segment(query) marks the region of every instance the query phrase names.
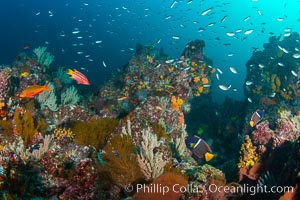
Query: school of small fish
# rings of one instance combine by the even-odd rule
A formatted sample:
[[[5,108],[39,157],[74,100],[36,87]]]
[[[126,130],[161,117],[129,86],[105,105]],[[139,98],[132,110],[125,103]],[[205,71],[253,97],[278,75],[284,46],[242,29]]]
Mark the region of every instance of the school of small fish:
[[[264,35],[271,36],[275,34],[273,31],[268,29],[267,18],[268,14],[261,5],[259,0],[253,0],[249,2],[249,12],[241,13],[237,16],[231,8],[235,6],[235,2],[229,1],[221,1],[217,0],[212,3],[208,1],[203,1],[199,2],[194,0],[177,0],[162,2],[158,9],[150,1],[142,0],[132,5],[121,2],[114,4],[109,4],[105,2],[81,2],[77,14],[69,15],[70,25],[71,26],[58,30],[56,36],[64,42],[66,37],[72,43],[62,42],[61,54],[72,54],[73,62],[81,69],[87,72],[90,66],[100,69],[110,68],[115,60],[119,60],[120,56],[123,60],[129,60],[131,56],[135,53],[135,43],[151,43],[159,47],[165,47],[169,46],[170,49],[178,49],[178,45],[184,44],[196,38],[200,33],[200,38],[210,42],[209,47],[218,49],[218,46],[231,47],[235,46],[235,41],[243,42],[249,40],[249,41]],[[212,58],[226,57],[223,61],[218,62],[219,67],[212,66],[217,70],[215,76],[219,82],[223,73],[227,73],[226,67],[233,75],[238,74],[237,79],[245,67],[234,63],[234,61],[241,54],[238,46],[236,51],[218,52],[217,56]],[[277,17],[275,12],[273,22],[283,27],[282,33],[283,37],[290,37],[293,28],[285,25],[288,20],[288,13],[285,9],[290,5],[286,3],[282,6],[280,15]],[[51,10],[36,10],[32,15],[36,17],[49,17],[49,20],[56,19],[59,14],[58,10],[53,9]],[[300,52],[298,48],[292,49],[277,44],[277,48],[285,54],[289,54],[295,59],[300,59]],[[231,80],[221,79],[227,83],[218,85],[221,90],[226,91],[231,88]],[[115,58],[107,58],[104,54],[106,49],[110,49],[115,52]],[[127,37],[125,44],[113,45],[112,41],[120,42],[119,37]],[[257,63],[257,70],[263,70],[265,67],[265,63]],[[155,25],[156,21],[161,21],[166,29],[161,29],[161,27]],[[64,3],[65,9],[70,9],[74,3]],[[35,33],[41,32],[41,25],[37,23]],[[296,77],[300,76],[298,71],[292,70],[291,74]],[[278,67],[284,67],[288,63],[281,62],[277,62]],[[244,83],[247,86],[254,84],[252,80],[248,80]],[[166,65],[174,62],[174,59],[165,60]],[[45,41],[45,45],[51,45],[50,41]],[[102,14],[107,10],[111,10],[106,15]],[[87,15],[85,14],[94,11],[93,15]],[[25,45],[23,49],[28,49],[29,45]],[[259,47],[251,47],[256,51]],[[231,91],[239,91],[236,87]],[[124,36],[124,31],[129,32]],[[120,49],[115,49],[118,45]],[[143,23],[146,27],[142,28]],[[194,33],[189,30],[195,30]],[[160,67],[159,63],[156,68]],[[296,20],[300,21],[300,17]]]

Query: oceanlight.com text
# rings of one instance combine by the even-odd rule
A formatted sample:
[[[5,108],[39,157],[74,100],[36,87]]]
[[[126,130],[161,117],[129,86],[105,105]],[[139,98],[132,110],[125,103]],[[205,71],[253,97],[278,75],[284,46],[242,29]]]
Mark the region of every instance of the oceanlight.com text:
[[[218,192],[218,193],[223,192],[226,194],[234,195],[235,194],[246,194],[255,195],[261,193],[278,193],[293,192],[294,188],[291,186],[271,186],[261,185],[251,186],[247,184],[236,186],[218,186],[214,184],[212,184],[207,187],[208,191],[213,193]]]
[[[169,186],[164,185],[160,184],[148,184],[150,185],[142,184],[137,184],[135,187],[131,185],[129,185],[124,189],[128,192],[131,192],[136,191],[138,194],[139,192],[146,193],[157,193],[164,195],[169,192],[180,193],[196,193],[203,192],[203,188],[204,189],[211,193],[224,193],[229,196],[236,195],[240,195],[244,194],[255,195],[261,193],[278,193],[293,192],[294,187],[290,186],[274,186],[268,187],[265,185],[261,185],[251,186],[247,184],[235,186],[220,186],[213,184],[212,184],[207,187],[196,185],[194,185],[190,184],[186,186],[182,186],[178,184],[176,184]]]

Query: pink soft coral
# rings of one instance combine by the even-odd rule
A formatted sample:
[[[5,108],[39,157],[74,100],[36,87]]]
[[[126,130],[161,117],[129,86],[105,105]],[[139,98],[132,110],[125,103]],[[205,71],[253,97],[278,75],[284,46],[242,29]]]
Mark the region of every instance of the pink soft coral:
[[[274,131],[269,128],[269,123],[267,120],[257,125],[256,126],[256,130],[252,132],[252,135],[254,144],[260,144],[264,145],[268,143],[274,133]]]

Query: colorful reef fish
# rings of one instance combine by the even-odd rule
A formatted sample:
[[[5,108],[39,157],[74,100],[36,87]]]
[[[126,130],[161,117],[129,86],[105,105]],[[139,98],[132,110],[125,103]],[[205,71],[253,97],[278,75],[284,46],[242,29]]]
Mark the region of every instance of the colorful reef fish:
[[[46,83],[46,84],[42,86],[40,85],[35,85],[29,86],[21,92],[20,97],[23,98],[32,98],[37,95],[46,90],[47,91],[51,91],[51,90],[48,85],[48,83]]]
[[[256,110],[252,115],[250,120],[249,123],[250,126],[253,127],[255,126],[262,120],[264,112],[263,110]]]
[[[204,158],[206,162],[210,161],[214,156],[210,147],[204,140],[197,136],[188,136],[185,141],[187,146],[193,153],[193,154],[199,158]]]
[[[67,74],[70,75],[70,78],[77,81],[78,84],[81,84],[90,85],[90,84],[86,76],[80,72],[75,69],[74,70],[68,69],[68,70]]]

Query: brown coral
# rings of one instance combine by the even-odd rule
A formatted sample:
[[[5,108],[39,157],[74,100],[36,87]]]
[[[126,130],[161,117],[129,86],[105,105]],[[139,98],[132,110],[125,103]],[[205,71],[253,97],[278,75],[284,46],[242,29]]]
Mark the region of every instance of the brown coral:
[[[134,200],[158,200],[156,199],[163,200],[177,200],[180,198],[181,194],[180,189],[185,188],[187,188],[188,182],[182,174],[171,172],[166,172],[157,178],[149,185],[145,185],[139,190],[137,192],[133,199]]]
[[[75,141],[80,145],[84,145],[86,146],[91,145],[95,147],[97,149],[103,148],[105,146],[107,138],[112,132],[114,130],[118,123],[118,121],[113,119],[112,119],[105,118],[97,120],[93,119],[88,122],[89,123],[79,121],[74,123],[71,129],[72,131],[75,135]]]
[[[28,145],[32,142],[32,138],[33,139],[35,134],[40,131],[44,131],[45,130],[47,126],[45,122],[41,120],[34,120],[34,119],[29,111],[26,111],[23,116],[21,116],[20,111],[16,110],[14,116],[14,121],[16,128],[15,130],[17,134],[20,134],[25,144]]]
[[[133,184],[144,178],[139,167],[137,159],[137,154],[135,153],[135,149],[132,138],[127,135],[117,135],[110,139],[110,140],[104,149],[105,153],[103,154],[104,166],[100,170],[107,173],[111,178],[114,184],[118,185],[122,188],[124,188],[130,184]]]

